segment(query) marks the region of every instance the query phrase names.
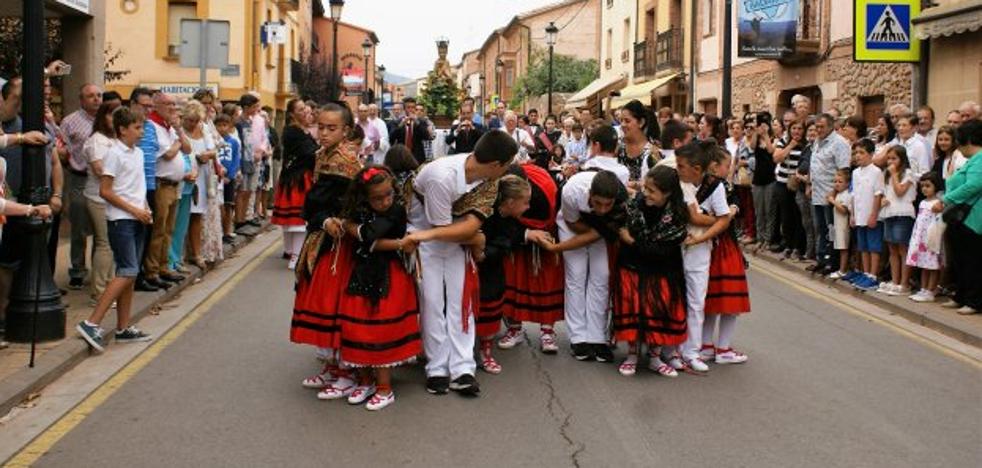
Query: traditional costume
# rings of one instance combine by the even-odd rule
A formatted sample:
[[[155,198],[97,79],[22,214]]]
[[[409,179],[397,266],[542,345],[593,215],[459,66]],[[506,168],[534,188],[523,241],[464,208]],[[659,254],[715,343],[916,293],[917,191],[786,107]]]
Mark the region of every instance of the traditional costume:
[[[303,211],[306,195],[313,183],[313,171],[318,144],[306,131],[294,125],[289,125],[284,129],[282,138],[286,165],[281,172],[275,192],[271,223],[282,227],[284,239],[284,250],[291,258],[291,266],[295,263],[303,244],[306,222],[303,216]]]

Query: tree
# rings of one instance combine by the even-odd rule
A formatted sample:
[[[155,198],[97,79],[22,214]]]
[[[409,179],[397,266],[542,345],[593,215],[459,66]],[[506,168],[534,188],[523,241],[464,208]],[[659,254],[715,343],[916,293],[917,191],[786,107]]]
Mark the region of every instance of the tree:
[[[428,73],[425,83],[424,89],[420,91],[418,98],[419,103],[425,106],[432,115],[453,117],[458,113],[459,107],[461,91],[452,77],[440,75],[432,71]]]
[[[118,60],[119,61],[123,55],[122,49],[114,49],[111,43],[107,42],[104,49],[104,81],[107,83],[120,80],[132,72],[129,70],[112,70]]]
[[[554,54],[553,59],[553,83],[552,92],[557,93],[571,93],[579,91],[598,77],[599,69],[597,61],[592,59],[586,60],[581,60],[571,56]],[[549,90],[549,69],[548,50],[536,47],[533,51],[529,67],[526,74],[518,78],[515,85],[516,95],[515,102],[520,102],[529,97],[545,95]]]
[[[335,86],[335,79],[331,76],[330,69],[330,65],[326,64],[320,55],[310,55],[307,60],[300,63],[293,78],[293,82],[297,85],[298,94],[304,99],[310,99],[322,104],[332,100],[332,91]]]

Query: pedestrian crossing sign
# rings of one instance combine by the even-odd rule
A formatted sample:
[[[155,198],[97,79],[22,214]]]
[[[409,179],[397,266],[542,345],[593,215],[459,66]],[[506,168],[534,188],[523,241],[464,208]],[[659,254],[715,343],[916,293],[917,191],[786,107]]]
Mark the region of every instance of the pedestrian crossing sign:
[[[917,62],[920,58],[920,42],[912,33],[912,19],[920,13],[920,0],[854,0],[854,57],[855,61],[880,62]]]

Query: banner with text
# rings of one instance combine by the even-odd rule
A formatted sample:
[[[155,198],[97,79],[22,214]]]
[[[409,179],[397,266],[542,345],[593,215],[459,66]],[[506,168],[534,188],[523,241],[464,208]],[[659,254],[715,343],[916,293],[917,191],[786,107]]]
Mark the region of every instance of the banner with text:
[[[777,59],[794,53],[796,42],[796,34],[798,22],[798,0],[738,0],[738,57],[768,58]]]

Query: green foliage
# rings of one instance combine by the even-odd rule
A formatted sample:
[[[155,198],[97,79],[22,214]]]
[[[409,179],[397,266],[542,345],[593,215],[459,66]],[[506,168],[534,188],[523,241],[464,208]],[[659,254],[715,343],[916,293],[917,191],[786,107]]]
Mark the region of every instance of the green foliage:
[[[421,90],[418,96],[418,101],[425,106],[431,115],[452,117],[457,115],[460,103],[459,98],[461,91],[454,79],[450,77],[440,75],[432,71],[428,73],[425,83],[425,89]]]
[[[599,68],[596,60],[581,60],[571,56],[554,54],[553,59],[553,93],[574,93],[586,86],[599,76]],[[515,88],[516,92],[516,102],[524,101],[528,97],[540,96],[549,92],[549,62],[547,50],[536,48],[533,52],[530,65],[526,74],[518,78]]]

